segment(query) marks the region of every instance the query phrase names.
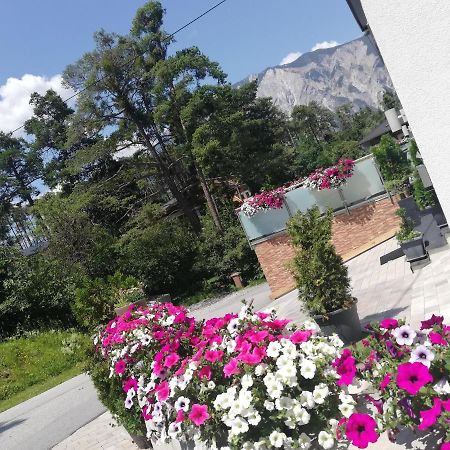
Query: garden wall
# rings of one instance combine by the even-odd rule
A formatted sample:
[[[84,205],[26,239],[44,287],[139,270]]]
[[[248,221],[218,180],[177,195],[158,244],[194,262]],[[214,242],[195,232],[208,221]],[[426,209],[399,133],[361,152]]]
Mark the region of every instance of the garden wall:
[[[377,201],[370,202],[350,210],[350,214],[340,213],[334,216],[333,223],[333,234],[332,239],[337,251],[346,261],[392,237],[399,228],[400,220],[394,213],[398,206],[396,202],[392,203],[388,197]],[[288,267],[294,256],[294,249],[286,232],[282,232],[271,238],[255,244],[254,248],[264,273],[272,292],[272,298],[277,298],[281,296],[295,288],[295,282]]]

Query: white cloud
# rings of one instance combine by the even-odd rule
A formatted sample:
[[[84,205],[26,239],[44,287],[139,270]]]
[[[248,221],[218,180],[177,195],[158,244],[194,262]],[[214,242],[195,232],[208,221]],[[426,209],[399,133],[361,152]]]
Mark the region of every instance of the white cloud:
[[[334,41],[325,41],[317,43],[311,48],[311,51],[314,51],[320,49],[325,49],[334,47],[341,44],[337,43],[339,42],[332,40]]]
[[[280,65],[285,65],[290,63],[294,61],[302,55],[302,53],[300,52],[291,52],[284,57],[279,64]]]
[[[0,85],[0,131],[9,132],[23,124],[28,119],[32,116],[32,108],[29,102],[30,96],[34,91],[43,94],[49,89],[53,89],[65,99],[74,93],[71,90],[63,88],[61,75],[56,75],[50,78],[30,74],[26,74],[19,78],[8,78],[5,84]],[[15,136],[25,135],[23,129],[15,133]]]

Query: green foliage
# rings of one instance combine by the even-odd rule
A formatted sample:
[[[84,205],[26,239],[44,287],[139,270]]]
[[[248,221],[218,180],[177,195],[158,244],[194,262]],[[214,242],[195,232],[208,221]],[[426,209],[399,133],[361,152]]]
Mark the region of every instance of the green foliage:
[[[382,175],[385,181],[402,180],[406,179],[410,173],[410,166],[405,154],[401,150],[399,145],[390,135],[383,135],[381,139],[380,144],[372,148],[373,153]]]
[[[383,107],[384,111],[394,108],[398,109],[397,110],[401,109],[401,106],[400,101],[395,91],[385,91],[382,99]]]
[[[28,389],[33,386],[46,381],[78,365],[81,373],[81,365],[85,359],[85,353],[90,346],[89,337],[70,331],[50,331],[43,333],[32,333],[18,339],[10,339],[0,343],[0,409],[1,402],[14,396]]]
[[[337,254],[333,245],[330,241],[331,234],[332,213],[330,209],[323,218],[318,208],[314,207],[303,213],[299,211],[288,223],[288,232],[293,242],[296,253],[293,265],[293,271],[299,291],[299,299],[304,302],[306,308],[313,314],[326,315],[341,308],[345,308],[351,305],[353,301],[350,292],[350,282],[347,268],[343,263],[342,258]]]
[[[426,207],[435,205],[437,200],[434,190],[427,190],[424,186],[421,178],[416,168],[414,171],[413,194],[414,199],[419,208],[422,209],[426,208]]]
[[[125,408],[123,398],[123,387],[119,378],[115,377],[109,377],[110,368],[107,360],[102,359],[101,355],[92,348],[88,355],[88,364],[87,368],[90,376],[96,388],[100,400],[108,409],[112,413],[113,417],[131,433],[144,436],[146,435],[146,430],[142,418],[135,407],[129,410]]]
[[[0,265],[7,264],[2,284],[3,298],[0,298],[0,337],[10,336],[32,330],[65,327],[73,326],[75,322],[71,310],[71,303],[73,302],[75,281],[61,266],[57,260],[41,254],[25,257],[18,253],[12,252],[3,256]]]
[[[114,315],[114,309],[118,303],[122,300],[123,289],[128,289],[138,287],[139,283],[133,276],[126,276],[119,272],[117,272],[113,275],[106,277],[106,279],[98,278],[91,279],[86,277],[81,284],[75,291],[75,300],[72,306],[73,313],[79,325],[88,330],[94,330],[98,325],[107,323]]]
[[[411,161],[414,167],[416,167],[423,162],[417,157],[418,150],[419,152],[418,147],[416,142],[414,139],[410,141],[410,142],[408,150],[410,155]]]
[[[399,232],[396,233],[396,237],[399,242],[404,242],[418,237],[421,234],[414,229],[414,224],[411,218],[407,216],[407,212],[405,208],[398,208],[395,213],[401,220],[401,224]]]
[[[385,186],[388,191],[393,195],[395,195],[403,193],[408,192],[410,188],[409,180],[407,179],[402,179],[398,180],[393,180],[385,181]]]
[[[142,208],[139,214],[128,223],[126,230],[119,240],[117,245],[121,266],[124,272],[131,274],[143,283],[147,295],[167,293],[174,295],[191,290],[196,280],[196,275],[193,269],[195,258],[199,257],[197,250],[198,242],[196,238],[179,219],[164,219],[161,208],[156,205],[148,204]]]
[[[201,273],[213,278],[212,282],[218,287],[229,284],[231,274],[236,271],[241,272],[243,279],[247,281],[260,277],[262,274],[258,260],[255,253],[250,247],[240,224],[233,211],[223,208],[221,218],[225,229],[224,233],[220,233],[215,226],[210,216],[204,216],[202,219],[202,233],[199,246],[199,254],[202,255],[198,262]]]

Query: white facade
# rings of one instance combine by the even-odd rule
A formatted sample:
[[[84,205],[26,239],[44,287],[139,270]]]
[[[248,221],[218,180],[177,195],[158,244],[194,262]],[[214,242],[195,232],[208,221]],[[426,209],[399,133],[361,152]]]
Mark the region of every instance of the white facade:
[[[446,217],[450,219],[450,0],[361,0],[368,23],[377,43],[405,112]]]

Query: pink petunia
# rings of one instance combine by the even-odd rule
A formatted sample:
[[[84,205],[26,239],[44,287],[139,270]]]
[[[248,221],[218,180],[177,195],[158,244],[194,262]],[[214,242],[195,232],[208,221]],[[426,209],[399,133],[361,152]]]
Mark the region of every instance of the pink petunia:
[[[292,343],[297,344],[308,341],[308,340],[314,332],[307,330],[305,331],[299,330],[295,332],[288,338],[290,339]]]
[[[412,395],[416,395],[422,387],[428,383],[433,381],[433,378],[426,366],[419,362],[409,363],[408,362],[399,365],[397,375],[397,384],[399,388],[404,390]]]
[[[223,358],[224,352],[220,350],[209,350],[205,352],[204,358],[208,361],[213,363],[217,361],[221,361]]]
[[[206,378],[209,380],[210,380],[212,375],[212,371],[210,366],[206,366],[202,367],[198,374],[199,379]]]
[[[435,424],[440,415],[442,411],[442,406],[440,398],[434,398],[433,402],[433,406],[431,409],[420,411],[421,422],[418,426],[418,430],[424,430]]]
[[[174,366],[180,359],[180,356],[176,353],[170,353],[165,359],[164,365],[165,367],[170,368]]]
[[[347,348],[343,350],[340,358],[335,359],[331,365],[336,368],[337,375],[340,375],[340,379],[337,382],[338,385],[350,385],[353,381],[356,374],[356,361],[353,357],[351,351]]]
[[[156,388],[158,400],[162,402],[162,401],[166,401],[169,396],[170,391],[169,386],[167,381],[163,381],[163,382],[159,384]]]
[[[433,345],[437,345],[448,346],[448,342],[443,338],[441,334],[432,331],[432,332],[429,333],[428,337],[430,341]]]
[[[124,373],[126,367],[126,363],[124,360],[120,360],[115,363],[115,373],[120,375]]]
[[[369,443],[374,443],[378,440],[379,436],[376,430],[377,425],[375,420],[369,415],[365,414],[353,413],[349,418],[346,424],[345,432],[346,436],[351,442],[354,445],[359,448],[367,448]]]
[[[224,366],[223,371],[226,378],[232,377],[231,376],[239,373],[240,371],[238,366],[238,362],[237,358],[233,358]]]
[[[437,316],[434,314],[433,314],[430,319],[426,320],[421,322],[421,330],[428,329],[430,329],[435,325],[441,326],[443,324],[444,318],[443,316]]]
[[[444,442],[441,446],[440,450],[450,450],[450,442]]]
[[[189,419],[197,426],[198,426],[202,425],[205,421],[209,419],[209,417],[207,405],[193,404],[191,410],[189,414]]]
[[[176,416],[175,422],[179,423],[184,421],[185,419],[185,415],[183,409],[179,409]]]
[[[391,373],[387,373],[384,377],[380,384],[379,388],[382,392],[388,386],[391,380],[392,376],[392,374]]]
[[[398,320],[391,318],[387,318],[383,320],[379,324],[381,328],[388,329],[393,329],[398,327]]]
[[[129,378],[129,379],[123,382],[123,391],[127,393],[130,389],[134,389],[135,392],[137,392],[138,387],[137,380],[134,378]]]

